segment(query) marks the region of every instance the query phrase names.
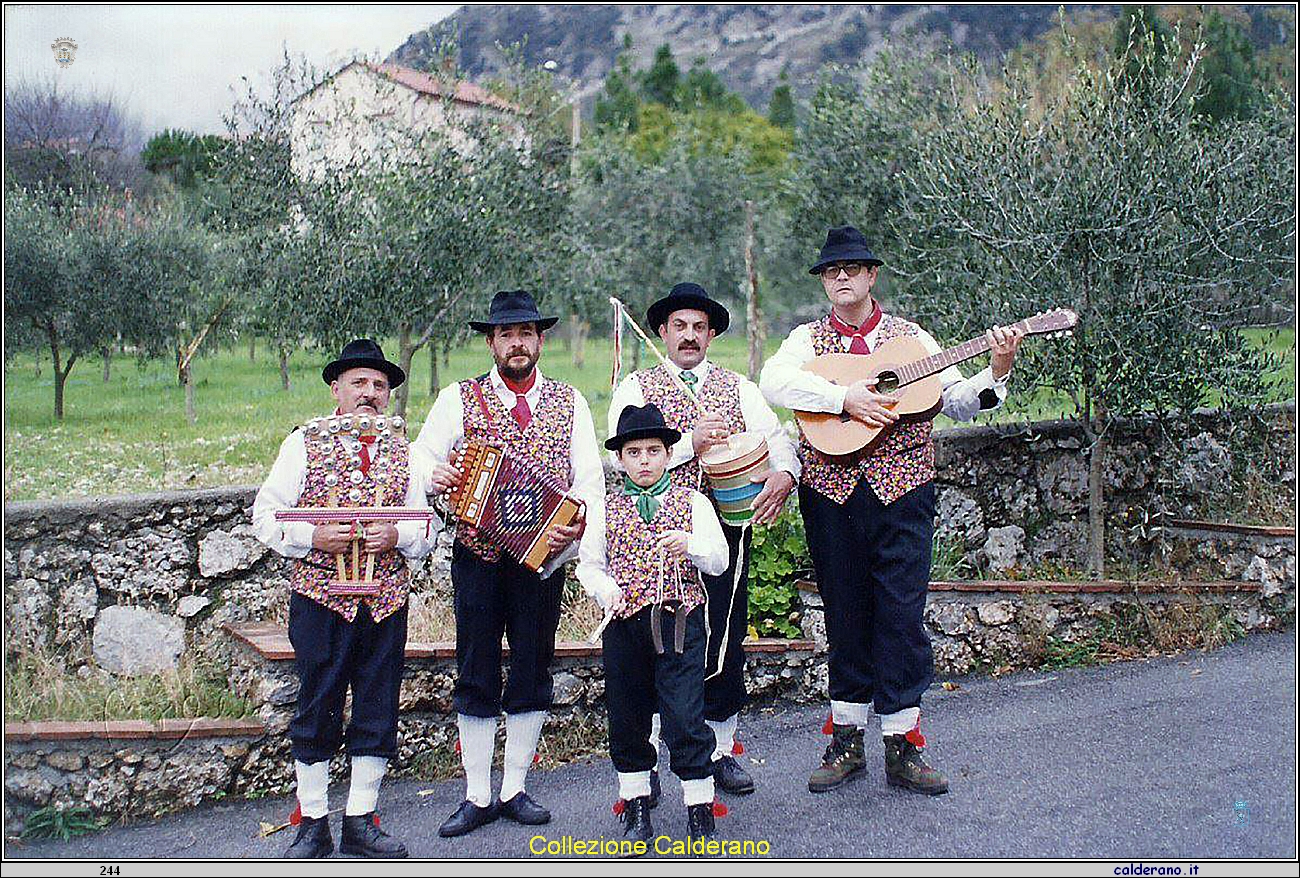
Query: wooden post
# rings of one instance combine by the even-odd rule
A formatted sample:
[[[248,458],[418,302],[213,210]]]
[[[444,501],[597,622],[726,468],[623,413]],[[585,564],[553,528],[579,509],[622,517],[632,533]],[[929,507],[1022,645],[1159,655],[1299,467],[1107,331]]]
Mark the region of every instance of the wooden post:
[[[751,381],[756,381],[763,362],[764,334],[758,294],[758,282],[754,256],[754,204],[752,200],[745,200],[745,233],[744,250],[745,278],[743,286],[747,307],[746,311],[747,333],[749,354],[748,359],[748,376]]]
[[[571,160],[570,171],[572,176],[576,176],[578,169],[578,150],[581,138],[580,100],[575,97],[572,107],[571,150]]]

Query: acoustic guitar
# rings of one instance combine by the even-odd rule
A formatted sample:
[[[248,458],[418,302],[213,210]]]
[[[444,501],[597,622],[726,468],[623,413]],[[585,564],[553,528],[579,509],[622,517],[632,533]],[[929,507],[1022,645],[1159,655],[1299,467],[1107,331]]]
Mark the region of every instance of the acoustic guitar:
[[[990,346],[983,335],[936,354],[930,354],[916,336],[897,336],[882,343],[869,355],[842,353],[816,357],[802,368],[843,387],[873,377],[877,379],[876,392],[898,396],[900,401],[891,408],[899,415],[899,423],[930,420],[942,410],[940,371],[986,352]],[[795,411],[794,415],[810,444],[822,454],[832,457],[844,457],[871,452],[894,426],[872,427],[844,413],[824,413]],[[1025,335],[1066,334],[1078,323],[1077,314],[1070,309],[1057,309],[1030,317],[1012,325]]]

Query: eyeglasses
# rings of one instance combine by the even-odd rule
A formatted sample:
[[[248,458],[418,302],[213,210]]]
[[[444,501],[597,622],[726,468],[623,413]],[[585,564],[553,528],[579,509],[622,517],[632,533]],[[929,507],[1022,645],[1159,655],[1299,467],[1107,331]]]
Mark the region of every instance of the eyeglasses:
[[[855,277],[866,267],[864,264],[855,262],[847,262],[845,263],[836,263],[823,267],[820,272],[821,277],[827,279],[837,278],[842,269],[850,278]]]

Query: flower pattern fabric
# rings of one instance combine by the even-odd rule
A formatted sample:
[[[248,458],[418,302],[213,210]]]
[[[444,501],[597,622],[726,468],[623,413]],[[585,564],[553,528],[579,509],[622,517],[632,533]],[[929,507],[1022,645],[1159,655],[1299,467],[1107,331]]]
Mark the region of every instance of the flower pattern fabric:
[[[618,616],[626,618],[658,600],[662,583],[662,597],[666,600],[681,600],[685,613],[704,603],[703,585],[698,570],[689,559],[665,562],[657,544],[659,535],[671,531],[692,532],[692,489],[674,485],[660,499],[659,507],[650,523],[645,523],[638,512],[634,497],[621,492],[607,495],[605,502],[606,522],[606,556],[608,573],[624,592],[624,607]]]

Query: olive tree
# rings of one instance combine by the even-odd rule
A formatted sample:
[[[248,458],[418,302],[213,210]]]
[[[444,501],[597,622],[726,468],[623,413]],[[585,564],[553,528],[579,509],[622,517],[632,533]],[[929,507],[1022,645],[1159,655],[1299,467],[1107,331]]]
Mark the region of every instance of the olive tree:
[[[1079,313],[1080,323],[1069,343],[1026,344],[1016,373],[1065,395],[1090,444],[1088,557],[1094,574],[1104,573],[1104,485],[1107,431],[1116,416],[1184,409],[1218,400],[1231,407],[1260,400],[1270,362],[1229,327],[1236,316],[1294,273],[1294,112],[1276,100],[1257,119],[1210,124],[1194,112],[1199,46],[1172,64],[1153,33],[1140,50],[1103,69],[1080,67],[1069,85],[1045,107],[1036,106],[1027,82],[1012,77],[999,95],[983,92],[978,78],[953,69],[947,97],[961,112],[952,124],[932,128],[901,172],[900,257],[891,264],[911,311],[954,338],[1046,308],[1069,306]]]

